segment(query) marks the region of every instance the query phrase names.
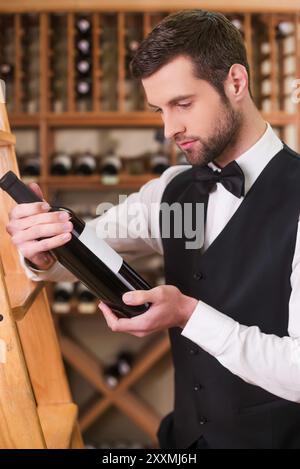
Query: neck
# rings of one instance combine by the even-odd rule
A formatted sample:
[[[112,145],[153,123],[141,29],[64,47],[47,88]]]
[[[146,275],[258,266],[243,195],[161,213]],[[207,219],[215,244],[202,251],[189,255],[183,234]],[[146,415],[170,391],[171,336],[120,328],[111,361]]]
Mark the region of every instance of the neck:
[[[225,150],[214,162],[216,165],[222,168],[239,157],[255,144],[263,135],[265,133],[267,125],[258,111],[253,104],[253,109],[249,112],[245,113],[245,116],[241,125],[236,143],[232,146],[226,148]]]

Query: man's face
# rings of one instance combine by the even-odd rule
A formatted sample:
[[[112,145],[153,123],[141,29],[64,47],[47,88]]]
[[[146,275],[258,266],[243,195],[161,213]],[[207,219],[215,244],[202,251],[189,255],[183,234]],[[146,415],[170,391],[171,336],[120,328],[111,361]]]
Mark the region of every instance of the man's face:
[[[233,108],[229,101],[223,97],[206,81],[195,77],[191,60],[183,56],[179,56],[152,75],[142,81],[149,105],[161,113],[164,124],[165,137],[174,140],[179,148],[184,152],[189,163],[195,165],[202,165],[214,160],[237,141],[242,119],[241,113]]]

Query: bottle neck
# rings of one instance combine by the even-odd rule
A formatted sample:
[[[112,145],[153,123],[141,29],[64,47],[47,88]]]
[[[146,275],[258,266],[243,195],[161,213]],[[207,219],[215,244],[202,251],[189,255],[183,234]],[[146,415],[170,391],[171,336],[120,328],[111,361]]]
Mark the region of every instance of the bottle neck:
[[[64,211],[70,214],[71,217],[70,220],[72,222],[73,226],[72,234],[76,236],[77,237],[79,237],[83,231],[85,227],[85,222],[70,209],[65,207],[60,207],[52,206],[51,210],[49,210],[53,212],[56,211]]]

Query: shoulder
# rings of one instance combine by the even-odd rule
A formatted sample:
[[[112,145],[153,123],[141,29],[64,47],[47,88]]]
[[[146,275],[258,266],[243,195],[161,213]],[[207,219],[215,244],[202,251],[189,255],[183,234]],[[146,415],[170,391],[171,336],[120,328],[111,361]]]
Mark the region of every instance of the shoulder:
[[[165,191],[169,187],[176,181],[181,180],[186,178],[186,176],[190,171],[192,167],[191,165],[177,165],[169,168],[158,178],[153,179],[147,183],[140,189],[139,194],[141,199],[145,201],[160,202]]]
[[[300,162],[300,154],[293,150],[287,145],[284,142],[283,150],[287,155],[288,156],[294,160],[296,164],[299,164]]]

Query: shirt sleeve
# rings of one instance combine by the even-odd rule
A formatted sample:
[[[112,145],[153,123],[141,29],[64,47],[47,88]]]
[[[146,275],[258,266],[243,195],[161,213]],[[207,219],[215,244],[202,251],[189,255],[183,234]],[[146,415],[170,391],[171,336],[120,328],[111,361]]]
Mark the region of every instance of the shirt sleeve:
[[[258,327],[254,326],[249,327],[240,324],[231,318],[204,303],[200,300],[181,334],[191,340],[217,359],[222,365],[248,383],[256,385],[279,397],[296,402],[300,402],[300,223],[299,221],[297,240],[292,267],[291,282],[292,290],[289,305],[289,315],[288,336],[282,338],[275,335],[262,333]]]
[[[110,207],[103,215],[97,217],[88,223],[96,232],[97,237],[105,239],[107,243],[121,255],[125,261],[129,262],[153,253],[163,254],[162,244],[160,235],[159,214],[161,199],[166,186],[176,175],[190,167],[189,165],[177,165],[169,168],[158,178],[152,180],[147,183],[137,192],[130,195],[119,205]],[[53,281],[77,281],[76,277],[67,270],[57,261],[48,271],[43,271],[32,268],[21,255],[21,262],[29,278],[36,281],[42,280]]]

